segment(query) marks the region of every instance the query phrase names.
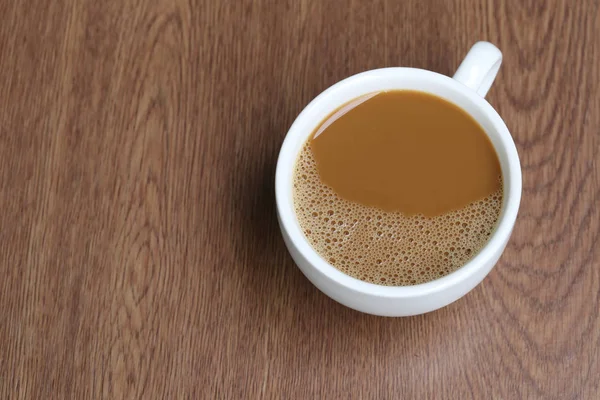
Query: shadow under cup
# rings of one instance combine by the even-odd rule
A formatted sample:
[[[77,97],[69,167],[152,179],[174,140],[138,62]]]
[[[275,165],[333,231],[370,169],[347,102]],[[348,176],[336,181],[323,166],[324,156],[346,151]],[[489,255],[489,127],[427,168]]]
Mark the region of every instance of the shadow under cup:
[[[508,130],[502,119],[486,100],[472,90],[451,78],[434,72],[410,68],[387,68],[365,72],[346,79],[332,86],[317,97],[305,108],[292,125],[283,143],[278,161],[276,175],[276,196],[278,217],[284,240],[295,262],[311,282],[327,295],[339,302],[357,310],[378,315],[412,315],[434,310],[455,301],[474,287],[487,275],[500,256],[506,245],[515,222],[521,195],[521,170],[516,148]],[[341,106],[364,94],[386,90],[414,90],[432,94],[445,99],[463,109],[477,121],[489,137],[499,159],[503,182],[503,202],[496,226],[487,243],[473,258],[453,272],[438,279],[411,286],[383,286],[359,280],[342,272],[330,264],[313,249],[304,235],[295,214],[293,200],[293,173],[297,157],[311,134],[324,119]]]

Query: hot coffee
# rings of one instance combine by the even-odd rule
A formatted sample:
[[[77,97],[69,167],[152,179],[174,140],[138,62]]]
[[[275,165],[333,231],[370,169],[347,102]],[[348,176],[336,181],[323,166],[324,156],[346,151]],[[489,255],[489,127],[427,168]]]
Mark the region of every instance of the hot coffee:
[[[368,94],[345,104],[322,122],[301,150],[294,172],[294,206],[301,228],[314,249],[332,265],[351,276],[372,283],[397,286],[423,283],[443,276],[461,267],[485,245],[497,222],[502,204],[502,179],[498,157],[483,128],[465,111],[444,99],[422,92],[404,90]]]

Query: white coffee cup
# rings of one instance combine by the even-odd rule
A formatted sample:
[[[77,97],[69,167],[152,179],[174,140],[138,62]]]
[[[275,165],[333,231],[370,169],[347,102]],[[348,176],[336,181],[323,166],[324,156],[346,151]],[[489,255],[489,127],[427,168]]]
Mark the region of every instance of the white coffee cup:
[[[502,53],[491,43],[478,42],[471,49],[452,78],[426,70],[410,68],[386,68],[367,71],[347,78],[330,87],[314,99],[300,114],[291,127],[283,143],[278,159],[275,182],[276,200],[279,223],[285,243],[292,257],[305,276],[321,291],[338,302],[359,311],[382,316],[407,316],[420,314],[435,310],[454,302],[479,284],[497,262],[508,241],[515,223],[521,196],[522,182],[520,163],[515,145],[503,120],[484,98],[498,72],[502,59]],[[295,163],[302,146],[325,117],[344,104],[367,93],[398,89],[419,90],[441,97],[457,105],[469,113],[483,128],[488,135],[498,155],[502,171],[504,192],[503,203],[497,226],[484,248],[462,267],[446,276],[418,285],[394,287],[374,284],[356,279],[338,270],[319,255],[311,246],[302,231],[294,211],[292,182]]]

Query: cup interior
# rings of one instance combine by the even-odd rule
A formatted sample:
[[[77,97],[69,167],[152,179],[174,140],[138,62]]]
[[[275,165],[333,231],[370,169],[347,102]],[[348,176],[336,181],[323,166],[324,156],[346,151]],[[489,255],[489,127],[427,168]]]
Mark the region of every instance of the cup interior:
[[[515,221],[521,194],[521,171],[516,147],[504,122],[486,100],[470,89],[449,77],[429,71],[410,68],[386,68],[364,72],[343,80],[326,90],[313,100],[301,113],[291,127],[283,143],[277,164],[276,181],[276,198],[280,222],[297,248],[311,265],[335,280],[360,292],[377,293],[384,295],[396,295],[435,290],[468,277],[508,239]],[[327,262],[311,247],[303,233],[294,212],[292,180],[294,168],[300,150],[311,134],[327,116],[344,104],[358,97],[373,92],[402,89],[426,92],[443,98],[457,105],[470,114],[482,127],[488,136],[499,158],[503,180],[503,204],[496,227],[486,245],[467,263],[448,275],[425,283],[409,286],[384,286],[362,281],[345,274]]]

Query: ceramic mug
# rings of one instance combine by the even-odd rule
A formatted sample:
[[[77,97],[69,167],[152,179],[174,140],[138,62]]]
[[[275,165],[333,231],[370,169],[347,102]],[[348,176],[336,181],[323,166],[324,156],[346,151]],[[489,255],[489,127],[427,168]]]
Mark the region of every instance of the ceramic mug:
[[[430,71],[412,68],[386,68],[367,71],[347,78],[330,87],[313,100],[301,113],[290,128],[284,141],[278,158],[275,181],[276,203],[279,223],[285,243],[292,257],[305,276],[321,291],[338,302],[359,311],[382,316],[407,316],[425,313],[441,308],[457,300],[479,284],[495,265],[505,248],[514,226],[520,202],[522,183],[520,163],[515,145],[507,127],[499,115],[484,98],[494,80],[502,61],[502,54],[493,44],[479,41],[471,49],[452,78]],[[467,112],[481,125],[491,141],[499,158],[503,179],[503,202],[497,225],[488,242],[470,261],[452,273],[435,280],[411,286],[383,286],[359,280],[340,271],[326,261],[313,249],[302,231],[295,214],[293,200],[293,173],[298,154],[311,134],[327,116],[344,104],[365,94],[381,91],[402,89],[426,92],[443,98],[455,104]]]

